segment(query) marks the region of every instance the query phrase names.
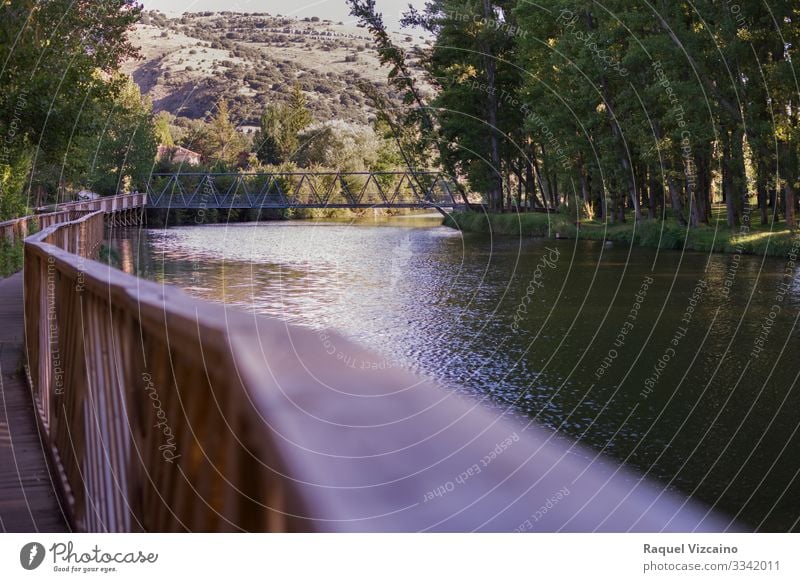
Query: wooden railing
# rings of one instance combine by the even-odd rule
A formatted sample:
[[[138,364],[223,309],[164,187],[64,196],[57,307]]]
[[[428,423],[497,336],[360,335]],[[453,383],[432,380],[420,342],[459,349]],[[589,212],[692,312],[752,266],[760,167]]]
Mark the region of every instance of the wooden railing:
[[[110,213],[143,208],[147,202],[147,196],[143,193],[135,193],[111,197],[102,198],[95,200],[74,202],[58,205],[55,211],[40,213],[0,222],[0,239],[4,238],[13,241],[21,241],[32,233],[53,225],[70,221],[90,212],[102,211],[106,213]]]
[[[139,208],[141,208],[147,205],[147,193],[132,193],[113,196],[103,197],[92,200],[86,200],[66,203],[57,205],[58,211],[82,211],[86,212],[103,211],[107,213]]]
[[[28,358],[35,402],[74,527],[82,531],[514,531],[720,531],[731,525],[726,519],[541,428],[492,413],[489,408],[417,378],[333,333],[301,328],[191,298],[175,288],[135,278],[91,259],[102,238],[102,212],[44,229],[25,244],[25,303]]]
[[[5,238],[12,241],[21,241],[32,233],[52,225],[72,220],[79,217],[86,211],[66,210],[61,211],[27,216],[2,222],[0,222],[0,238]]]

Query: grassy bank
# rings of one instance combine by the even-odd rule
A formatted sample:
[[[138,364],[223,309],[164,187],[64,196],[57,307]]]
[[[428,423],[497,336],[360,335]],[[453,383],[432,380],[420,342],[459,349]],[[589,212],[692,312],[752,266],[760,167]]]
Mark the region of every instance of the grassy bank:
[[[636,223],[630,214],[625,223],[609,224],[594,220],[583,220],[578,227],[573,218],[557,213],[550,214],[536,213],[518,214],[514,213],[489,215],[471,212],[454,213],[444,220],[445,225],[467,232],[485,233],[512,236],[562,238],[605,241],[645,247],[678,250],[682,249],[704,252],[720,252],[778,256],[784,257],[791,251],[793,242],[800,234],[792,234],[782,222],[772,225],[760,225],[758,215],[753,213],[749,232],[738,229],[731,231],[724,222],[724,208],[715,206],[710,227],[703,225],[693,229],[679,226],[672,218],[664,220],[645,219]]]

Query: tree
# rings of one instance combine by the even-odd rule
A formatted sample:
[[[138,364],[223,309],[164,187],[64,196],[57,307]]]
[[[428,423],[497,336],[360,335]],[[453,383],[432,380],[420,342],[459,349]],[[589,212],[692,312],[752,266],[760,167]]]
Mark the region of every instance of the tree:
[[[176,145],[170,128],[172,116],[168,111],[161,111],[154,117],[154,135],[159,145],[163,145],[169,147]]]
[[[586,215],[623,222],[630,210],[636,219],[669,217],[689,229],[710,222],[712,203],[722,200],[731,229],[749,219],[749,200],[755,193],[765,224],[769,190],[780,192],[787,225],[794,229],[800,173],[798,101],[791,54],[800,43],[800,28],[795,1],[775,0],[766,12],[759,0],[725,4],[715,0],[639,3],[611,0],[600,5],[579,0],[543,0],[533,3],[510,0],[430,0],[422,11],[411,9],[402,24],[420,26],[435,37],[431,46],[418,59],[436,96],[426,102],[404,51],[393,43],[372,0],[348,0],[353,15],[373,34],[382,63],[389,66],[388,80],[405,105],[397,114],[390,99],[368,92],[395,136],[406,165],[412,168],[433,158],[431,144],[436,144],[437,161],[450,175],[466,177],[472,189],[485,195],[492,210],[539,206],[572,208],[578,202]]]
[[[469,201],[465,191],[459,181],[458,171],[447,154],[449,144],[438,135],[435,116],[429,107],[410,68],[405,51],[394,43],[387,31],[381,14],[376,11],[375,0],[347,0],[351,15],[357,18],[360,26],[367,28],[374,38],[381,64],[390,67],[388,75],[389,84],[398,91],[403,107],[398,108],[373,86],[364,82],[359,86],[376,108],[382,121],[390,127],[397,147],[405,166],[409,170],[420,192],[428,188],[413,171],[420,169],[427,169],[440,162],[465,203],[469,206]],[[405,26],[421,26],[432,33],[434,26],[426,13],[421,14],[411,6],[409,11],[400,22]]]
[[[151,101],[142,97],[139,88],[130,78],[126,78],[124,88],[111,104],[105,131],[98,142],[98,163],[94,165],[92,175],[100,174],[97,181],[109,185],[113,184],[115,188],[104,188],[105,192],[112,194],[135,190],[144,190],[155,159],[158,142],[154,130]]]
[[[431,104],[437,112],[439,133],[450,146],[441,153],[456,173],[467,176],[472,189],[486,192],[491,210],[503,209],[503,190],[504,176],[511,172],[522,149],[520,144],[514,142],[511,134],[522,125],[524,110],[511,100],[518,90],[521,75],[512,62],[516,42],[515,37],[496,24],[502,19],[505,26],[513,26],[513,0],[466,2],[458,0],[438,0],[427,4],[425,14],[416,19],[437,35],[427,65],[427,73],[438,83],[439,93]]]
[[[296,133],[304,129],[313,123],[314,119],[308,108],[307,99],[299,85],[295,84],[293,88],[289,103],[289,123],[292,130]]]
[[[212,163],[222,163],[228,165],[234,165],[243,149],[243,139],[230,118],[229,110],[226,102],[222,99],[217,106],[216,112],[206,126],[204,132],[199,141],[199,148],[205,159]]]
[[[374,170],[378,164],[383,147],[381,141],[371,127],[349,123],[339,120],[334,120],[311,125],[298,134],[301,145],[297,158],[302,167],[316,165],[335,170],[352,172]]]
[[[288,104],[269,105],[265,109],[260,121],[260,131],[253,141],[257,149],[256,154],[262,162],[276,165],[292,160],[300,145],[297,134],[313,123],[313,117],[308,109],[306,97],[299,86],[295,84]]]
[[[3,198],[17,197],[23,203],[13,205],[21,209],[32,188],[39,204],[47,196],[67,189],[70,179],[87,167],[88,150],[75,152],[74,144],[83,143],[97,132],[96,106],[100,103],[113,101],[123,85],[110,79],[123,61],[136,56],[136,48],[130,43],[127,33],[142,11],[139,4],[130,0],[109,0],[95,3],[66,0],[50,0],[46,2],[20,0],[0,4],[0,59],[5,64],[0,72],[3,94],[0,103],[0,133],[14,138],[6,141],[6,149],[0,163],[0,173],[3,177]]]

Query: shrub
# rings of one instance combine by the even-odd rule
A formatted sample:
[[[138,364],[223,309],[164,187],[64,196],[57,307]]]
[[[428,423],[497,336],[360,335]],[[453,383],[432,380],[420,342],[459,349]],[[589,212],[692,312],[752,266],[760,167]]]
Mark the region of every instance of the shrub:
[[[5,277],[17,272],[22,269],[23,259],[23,245],[22,241],[13,241],[3,238],[0,242],[0,278]]]

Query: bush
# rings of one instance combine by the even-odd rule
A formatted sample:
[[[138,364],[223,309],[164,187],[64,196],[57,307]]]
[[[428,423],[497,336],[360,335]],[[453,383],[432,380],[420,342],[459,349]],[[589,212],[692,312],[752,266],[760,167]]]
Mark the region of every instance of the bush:
[[[686,238],[684,228],[676,225],[668,224],[662,221],[656,220],[644,220],[636,225],[636,232],[635,237],[640,246],[665,249],[679,250],[684,247]]]
[[[22,269],[24,252],[23,251],[23,245],[22,241],[13,241],[3,238],[0,242],[0,278],[6,277],[21,270]]]

